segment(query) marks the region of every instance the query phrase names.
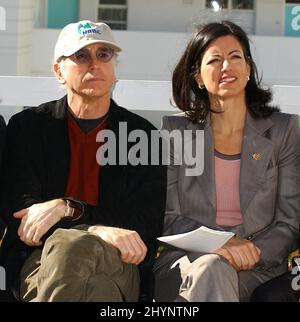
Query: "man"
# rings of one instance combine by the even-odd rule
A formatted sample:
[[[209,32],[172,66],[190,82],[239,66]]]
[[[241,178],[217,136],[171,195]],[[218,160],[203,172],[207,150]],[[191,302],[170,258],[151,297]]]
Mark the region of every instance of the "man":
[[[53,68],[59,82],[65,87],[67,95],[60,100],[46,103],[36,108],[30,108],[12,117],[7,129],[7,148],[4,154],[4,167],[3,172],[5,189],[2,193],[2,201],[9,219],[4,261],[7,271],[8,283],[22,301],[133,301],[142,300],[151,283],[150,275],[156,252],[156,237],[161,234],[165,201],[166,171],[162,165],[139,164],[135,166],[129,163],[128,156],[117,155],[122,149],[118,129],[120,123],[125,123],[128,131],[141,130],[150,138],[151,131],[155,129],[149,122],[119,106],[111,98],[111,92],[116,80],[115,71],[117,53],[121,51],[114,38],[111,30],[106,24],[81,21],[63,28],[56,43]],[[98,138],[98,132],[108,130],[115,135],[117,163],[100,165],[96,161],[101,143]],[[127,142],[127,151],[135,144]]]

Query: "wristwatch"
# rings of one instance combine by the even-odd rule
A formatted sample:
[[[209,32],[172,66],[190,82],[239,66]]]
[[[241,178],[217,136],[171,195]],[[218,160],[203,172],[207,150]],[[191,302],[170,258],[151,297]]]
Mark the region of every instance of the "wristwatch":
[[[66,219],[72,219],[74,215],[75,207],[74,208],[69,200],[65,200],[66,203],[65,208],[64,214],[63,218]]]

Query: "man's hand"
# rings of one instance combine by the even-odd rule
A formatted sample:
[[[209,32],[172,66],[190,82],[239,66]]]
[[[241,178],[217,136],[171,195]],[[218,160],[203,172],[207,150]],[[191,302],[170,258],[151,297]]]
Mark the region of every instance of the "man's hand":
[[[21,223],[18,229],[18,234],[21,240],[25,243],[30,246],[37,246],[43,244],[40,240],[45,233],[53,226],[59,221],[63,218],[65,209],[65,202],[61,199],[54,199],[46,202],[35,204],[27,208],[14,213],[13,216],[18,219],[21,219]]]
[[[238,272],[242,270],[248,270],[253,269],[260,259],[261,250],[257,247],[251,242],[247,240],[236,238],[238,237],[232,237],[225,245],[213,252],[224,257],[234,268]]]
[[[143,261],[145,257],[147,252],[147,248],[143,241],[137,232],[120,228],[113,227],[99,226],[91,226],[88,231],[92,233],[97,235],[106,242],[117,248],[120,252],[121,258],[123,262],[137,265]]]

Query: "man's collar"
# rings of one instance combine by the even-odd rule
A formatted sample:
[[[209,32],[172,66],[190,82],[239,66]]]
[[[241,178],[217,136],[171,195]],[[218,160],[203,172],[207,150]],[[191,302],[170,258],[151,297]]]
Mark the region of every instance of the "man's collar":
[[[56,101],[55,108],[52,109],[52,114],[55,119],[66,119],[67,113],[68,104],[67,99],[67,95]],[[108,127],[118,127],[118,126],[120,115],[119,109],[117,108],[118,106],[114,101],[113,99],[110,99],[110,104],[108,114],[109,114],[108,119]]]

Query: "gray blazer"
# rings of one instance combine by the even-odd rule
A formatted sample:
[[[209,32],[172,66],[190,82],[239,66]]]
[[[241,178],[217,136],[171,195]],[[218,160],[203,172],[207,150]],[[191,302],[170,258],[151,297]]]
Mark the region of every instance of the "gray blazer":
[[[243,223],[231,229],[240,237],[249,239],[261,249],[262,268],[266,270],[277,267],[277,272],[286,270],[286,259],[299,233],[300,205],[300,135],[298,119],[296,115],[285,114],[276,112],[266,119],[255,119],[248,113],[246,119],[241,156],[240,185],[240,203]],[[168,170],[168,187],[164,231],[164,235],[176,234],[188,231],[204,225],[214,229],[223,229],[216,224],[216,203],[213,138],[209,118],[205,125],[195,124],[188,120],[184,115],[164,116],[163,121],[163,129],[174,130],[204,130],[204,170],[202,175],[196,176],[186,176],[186,165],[169,165]],[[183,252],[172,248],[167,248],[158,260],[158,266],[184,255]],[[253,157],[254,153],[259,154],[258,158]]]

